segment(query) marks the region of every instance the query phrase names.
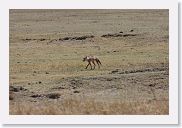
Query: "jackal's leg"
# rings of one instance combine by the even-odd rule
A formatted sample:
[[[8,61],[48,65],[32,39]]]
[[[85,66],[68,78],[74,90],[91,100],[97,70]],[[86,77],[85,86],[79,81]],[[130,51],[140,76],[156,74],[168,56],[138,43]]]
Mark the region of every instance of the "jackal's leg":
[[[99,69],[100,69],[100,65],[98,61],[95,62],[98,64]]]
[[[90,62],[89,62],[85,69],[87,69],[90,64]]]
[[[90,62],[89,61],[91,69],[92,71],[92,66]]]
[[[94,61],[91,62],[94,64],[94,68],[93,68],[94,70],[96,65]]]

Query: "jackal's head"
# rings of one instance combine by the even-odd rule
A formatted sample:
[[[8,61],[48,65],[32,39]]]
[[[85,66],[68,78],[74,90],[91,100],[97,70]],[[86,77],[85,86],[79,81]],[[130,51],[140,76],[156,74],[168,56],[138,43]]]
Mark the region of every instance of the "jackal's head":
[[[86,55],[83,59],[83,62],[87,60],[87,56]]]

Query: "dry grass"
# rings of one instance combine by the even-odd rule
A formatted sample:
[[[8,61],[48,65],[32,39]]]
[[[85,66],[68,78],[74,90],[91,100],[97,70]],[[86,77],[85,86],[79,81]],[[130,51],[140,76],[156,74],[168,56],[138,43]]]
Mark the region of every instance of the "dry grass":
[[[79,100],[68,99],[60,103],[51,103],[53,104],[45,103],[26,103],[28,102],[22,103],[18,103],[18,102],[10,104],[10,113],[13,115],[63,115],[81,115],[86,114],[90,115],[95,115],[99,114],[104,115],[144,115],[156,115],[165,114],[165,115],[169,113],[169,108],[168,101],[162,100],[164,101],[158,101],[152,100],[154,101],[140,102],[124,102],[120,101],[114,102],[114,101],[109,103],[107,102],[97,102],[91,99],[86,101]]]
[[[56,115],[61,114],[168,114],[168,68],[169,60],[168,33],[169,21],[168,10],[50,10],[10,10],[10,86],[20,86],[28,90],[26,91],[22,90],[18,92],[10,93],[10,114],[29,114],[33,115],[42,114]],[[97,66],[95,70],[84,69],[87,63],[82,62],[82,58],[87,55],[93,55],[98,57],[101,61],[103,65],[99,70]],[[62,94],[58,100],[47,98],[32,98],[31,95],[51,94],[54,93]],[[160,68],[166,68],[166,71],[148,72],[140,72],[127,74],[123,74],[124,71],[130,71]],[[136,36],[126,37],[112,37],[106,38],[101,35],[118,33],[122,30],[124,34],[136,34]],[[58,40],[70,37],[83,37],[87,35],[93,35],[95,38],[88,38],[84,40]],[[117,73],[110,73],[117,70],[119,70]],[[65,89],[52,89],[61,87]],[[79,94],[74,92],[79,90]],[[131,28],[135,31],[130,32]]]

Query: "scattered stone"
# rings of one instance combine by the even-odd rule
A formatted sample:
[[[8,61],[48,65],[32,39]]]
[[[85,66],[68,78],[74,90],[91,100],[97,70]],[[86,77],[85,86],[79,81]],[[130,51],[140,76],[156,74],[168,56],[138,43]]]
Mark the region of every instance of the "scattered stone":
[[[19,89],[22,90],[23,90],[23,87],[20,86]]]
[[[117,69],[112,71],[110,72],[112,73],[116,73],[120,70]]]
[[[65,89],[65,87],[59,86],[61,87],[55,87],[51,89]]]
[[[119,33],[116,33],[112,34],[107,34],[100,36],[103,37],[107,38],[116,37],[125,37],[132,36],[136,36],[136,34],[125,34]]]
[[[160,86],[156,89],[162,89],[162,86]]]
[[[24,39],[28,41],[32,39],[29,38]]]
[[[9,89],[10,91],[15,92],[23,91],[27,91],[27,89],[26,89],[21,86],[10,86]]]
[[[112,81],[112,78],[108,78],[105,80],[109,81]]]
[[[30,97],[34,98],[43,97],[43,95],[39,94],[35,94],[30,96]]]
[[[36,100],[32,100],[29,102],[38,102]]]
[[[45,41],[47,39],[43,38],[39,39],[35,39],[31,38],[33,39],[29,38],[25,38],[27,39],[21,39],[24,41],[37,41],[35,40],[40,41]]]
[[[136,36],[136,34],[124,34],[123,37]]]
[[[72,92],[74,93],[78,93],[80,92],[76,90],[74,91]]]
[[[91,36],[87,36],[75,37],[72,39],[80,40],[84,40],[88,38],[94,38],[94,36],[92,34]]]
[[[65,87],[58,87],[58,89],[65,89]]]
[[[125,74],[128,74],[129,72],[130,71],[125,71]]]
[[[87,36],[74,37],[69,37],[59,38],[59,41],[70,40],[84,40],[88,38],[94,38],[94,36],[92,35],[85,35]]]
[[[124,35],[116,33],[114,34],[107,34],[100,36],[103,37],[107,38],[112,37],[120,37]]]
[[[58,39],[60,40],[70,40],[72,38],[70,37],[67,37],[63,38]]]
[[[47,39],[41,38],[40,41],[45,41]]]
[[[135,31],[133,30],[133,29],[129,31],[131,32]]]
[[[155,87],[155,84],[150,84],[147,86],[154,87]]]
[[[73,89],[76,89],[76,86],[72,86]]]
[[[52,94],[48,94],[45,96],[51,99],[56,99],[60,98],[60,94],[58,93],[50,93]]]

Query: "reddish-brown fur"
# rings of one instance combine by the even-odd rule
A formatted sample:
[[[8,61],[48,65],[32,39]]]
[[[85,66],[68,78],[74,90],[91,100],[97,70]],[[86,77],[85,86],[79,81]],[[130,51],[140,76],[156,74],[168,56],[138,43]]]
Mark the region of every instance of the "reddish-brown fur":
[[[87,56],[83,58],[83,61],[87,61],[88,63],[88,64],[85,68],[87,69],[90,64],[91,69],[96,69],[95,68],[96,64],[95,65],[95,61],[100,69],[100,65],[102,65],[100,61],[97,57],[93,56]],[[92,68],[92,64],[90,63],[93,63],[94,67]]]

